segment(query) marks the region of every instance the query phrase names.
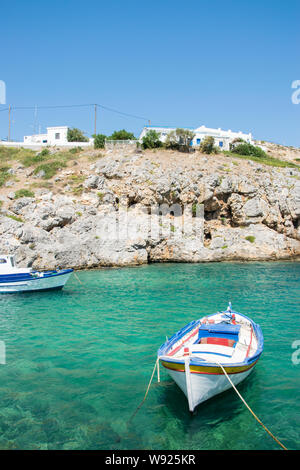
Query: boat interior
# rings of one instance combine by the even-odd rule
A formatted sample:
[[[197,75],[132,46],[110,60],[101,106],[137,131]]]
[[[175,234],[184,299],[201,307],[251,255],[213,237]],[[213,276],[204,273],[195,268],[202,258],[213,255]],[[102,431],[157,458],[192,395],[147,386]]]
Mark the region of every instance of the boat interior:
[[[182,359],[188,354],[192,358],[198,358],[204,361],[211,362],[216,361],[222,363],[239,363],[244,362],[247,357],[251,357],[257,349],[257,339],[253,330],[251,323],[238,314],[229,314],[218,314],[205,318],[201,319],[197,326],[191,331],[178,340],[172,347],[167,355],[173,358]]]

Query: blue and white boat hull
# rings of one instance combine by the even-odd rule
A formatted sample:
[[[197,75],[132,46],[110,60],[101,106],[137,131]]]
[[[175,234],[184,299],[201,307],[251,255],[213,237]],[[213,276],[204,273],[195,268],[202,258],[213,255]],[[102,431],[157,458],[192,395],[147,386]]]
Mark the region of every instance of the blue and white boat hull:
[[[73,271],[72,269],[68,269],[64,270],[51,272],[37,273],[33,273],[22,275],[16,275],[0,276],[0,293],[16,293],[21,292],[42,291],[46,290],[59,289],[63,288],[65,284],[68,280],[70,276]]]

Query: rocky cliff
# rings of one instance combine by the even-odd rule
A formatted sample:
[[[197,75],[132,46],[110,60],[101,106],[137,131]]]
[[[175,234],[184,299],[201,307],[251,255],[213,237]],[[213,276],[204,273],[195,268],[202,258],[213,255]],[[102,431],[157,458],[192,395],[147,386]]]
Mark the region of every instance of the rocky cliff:
[[[288,165],[293,161],[293,168],[285,165],[275,166],[222,154],[212,156],[195,153],[188,154],[163,150],[152,151],[122,150],[112,150],[100,153],[92,150],[72,154],[52,178],[45,179],[45,171],[35,172],[35,166],[25,166],[17,160],[10,162],[9,172],[11,176],[0,189],[1,208],[0,225],[0,253],[16,253],[18,263],[40,269],[63,267],[84,268],[135,265],[151,262],[193,262],[233,260],[271,260],[292,258],[300,255],[300,167],[296,167],[298,152],[285,152],[281,148],[277,156]],[[17,197],[19,188],[31,189],[30,197]],[[276,157],[276,149],[270,147],[269,151]]]

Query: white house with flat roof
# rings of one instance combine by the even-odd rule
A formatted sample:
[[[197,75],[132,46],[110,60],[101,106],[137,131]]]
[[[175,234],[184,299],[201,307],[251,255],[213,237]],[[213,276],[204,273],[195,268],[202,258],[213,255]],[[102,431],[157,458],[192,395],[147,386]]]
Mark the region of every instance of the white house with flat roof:
[[[24,136],[23,141],[0,141],[0,146],[13,147],[20,147],[29,148],[34,150],[38,150],[42,147],[50,146],[67,147],[71,148],[75,146],[86,147],[92,146],[94,142],[94,138],[90,138],[87,142],[68,142],[68,126],[54,126],[52,127],[47,127],[47,133]]]
[[[240,131],[234,132],[231,130],[227,130],[208,128],[203,125],[197,128],[183,128],[192,131],[195,135],[190,145],[194,147],[199,147],[204,138],[211,135],[214,139],[216,146],[224,150],[230,150],[230,144],[234,139],[240,138],[253,145],[253,138],[251,133],[244,133]],[[177,129],[174,127],[148,126],[143,128],[139,137],[140,143],[149,130],[153,130],[157,132],[160,136],[160,141],[165,142],[168,134],[172,131]]]
[[[24,136],[24,143],[31,144],[46,144],[51,146],[56,145],[61,145],[68,144],[67,136],[68,130],[68,126],[56,126],[52,127],[47,127],[47,134],[39,134],[27,136]]]
[[[47,127],[47,133],[24,136],[23,141],[0,141],[0,146],[11,147],[19,147],[29,148],[34,150],[38,150],[42,147],[51,146],[67,147],[71,148],[75,146],[86,147],[92,146],[94,143],[94,139],[90,138],[87,142],[69,142],[67,137],[69,126],[54,126],[52,127]]]

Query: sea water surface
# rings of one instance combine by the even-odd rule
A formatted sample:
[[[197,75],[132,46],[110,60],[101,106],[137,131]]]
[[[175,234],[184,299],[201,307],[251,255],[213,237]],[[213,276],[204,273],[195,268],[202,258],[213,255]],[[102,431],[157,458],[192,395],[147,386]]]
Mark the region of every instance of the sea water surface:
[[[157,350],[166,338],[190,321],[226,308],[230,300],[234,309],[250,316],[262,327],[265,343],[264,352],[254,371],[239,387],[239,391],[257,415],[272,432],[288,449],[300,449],[300,355],[295,347],[300,341],[299,301],[300,287],[300,262],[272,262],[264,263],[160,264],[139,267],[77,272],[80,282],[73,274],[63,291],[0,295],[0,340],[4,341],[6,349],[6,364],[0,364],[0,449],[191,449],[275,449],[280,448],[255,420],[232,389],[200,405],[195,415],[189,414],[186,397],[161,367],[161,384],[154,378],[147,399],[130,422],[130,418],[143,398],[155,363]]]

